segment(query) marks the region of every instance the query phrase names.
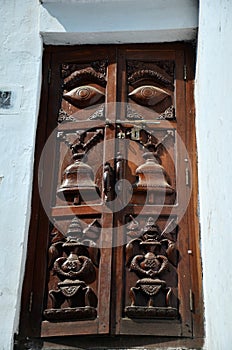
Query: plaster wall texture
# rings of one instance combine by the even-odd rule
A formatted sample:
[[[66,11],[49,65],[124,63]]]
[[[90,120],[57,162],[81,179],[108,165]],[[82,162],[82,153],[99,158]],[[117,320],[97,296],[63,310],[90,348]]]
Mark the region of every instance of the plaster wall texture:
[[[0,350],[11,350],[13,334],[17,328],[20,303],[20,295],[25,263],[28,228],[30,218],[32,174],[33,168],[34,146],[38,109],[41,74],[41,62],[42,52],[38,18],[39,5],[37,1],[26,0],[22,1],[14,0],[2,0],[0,8],[1,28],[0,45],[1,49],[0,62],[0,85],[10,87],[23,87],[18,94],[20,101],[19,106],[15,114],[0,114],[0,130],[1,134],[0,143],[1,156],[0,161],[0,175],[1,179],[0,188],[0,220],[1,224],[0,231],[1,238],[0,253],[1,258],[0,279]]]
[[[231,110],[232,74],[231,67],[232,47],[231,43],[232,23],[232,2],[227,0],[215,1],[204,0],[200,2],[196,90],[196,110],[199,169],[199,198],[200,208],[202,259],[203,265],[203,283],[205,310],[206,346],[207,350],[220,350],[231,349],[232,343],[232,305],[231,301],[232,289],[232,274],[230,266],[232,266],[231,242],[232,236],[231,225],[232,221],[231,200],[231,181],[232,177],[231,156],[232,125]]]
[[[194,38],[196,34],[198,15],[198,11],[197,0],[148,0],[144,1],[136,0],[86,0],[84,1],[62,0],[58,2],[48,0],[41,6],[40,21],[40,29],[44,42],[50,44],[82,44],[86,43],[90,44],[113,43],[161,42],[165,41],[190,40]]]

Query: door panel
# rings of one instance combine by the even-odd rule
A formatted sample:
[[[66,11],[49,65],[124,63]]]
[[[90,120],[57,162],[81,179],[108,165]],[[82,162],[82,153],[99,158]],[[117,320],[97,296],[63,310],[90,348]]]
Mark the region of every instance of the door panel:
[[[96,50],[97,60],[93,62],[92,57],[88,51],[79,53],[75,51],[67,57],[63,54],[52,57],[52,81],[55,86],[54,90],[58,92],[58,97],[54,94],[48,102],[54,106],[54,116],[58,123],[55,130],[51,136],[51,144],[56,144],[56,156],[50,161],[54,163],[53,191],[50,191],[51,204],[50,219],[53,223],[48,244],[47,285],[45,290],[42,329],[42,336],[59,335],[109,333],[110,297],[111,272],[112,246],[112,224],[113,218],[111,210],[104,210],[106,193],[103,180],[105,159],[109,159],[110,165],[114,166],[114,132],[104,120],[115,114],[114,109],[107,107],[108,94],[114,97],[115,82],[108,78],[109,73],[114,77],[115,53],[104,51]],[[50,174],[44,169],[43,177],[49,178]],[[107,140],[111,140],[106,150],[104,144]],[[46,158],[46,149],[44,153]]]
[[[46,141],[36,152],[40,159],[39,174],[39,187],[42,204],[40,211],[41,222],[32,241],[36,242],[29,251],[29,259],[35,273],[30,287],[33,298],[29,312],[25,312],[24,323],[29,327],[29,320],[35,318],[42,329],[34,328],[34,334],[44,336],[99,334],[135,334],[192,337],[194,315],[191,307],[192,295],[189,236],[196,228],[190,228],[192,207],[187,209],[191,193],[191,158],[188,151],[190,133],[186,112],[188,108],[186,101],[185,82],[183,73],[187,51],[181,46],[164,49],[150,45],[119,46],[75,48],[50,53],[49,87],[48,91],[47,110],[42,109],[42,120],[46,120]],[[38,262],[41,250],[43,259]]]
[[[190,281],[188,272],[189,266],[188,259],[181,254],[186,250],[187,222],[181,219],[181,214],[189,189],[185,184],[183,169],[184,158],[187,162],[187,153],[182,143],[185,138],[185,130],[182,126],[185,122],[185,116],[183,112],[185,108],[183,73],[179,68],[184,66],[183,56],[178,53],[128,50],[119,52],[122,72],[121,100],[126,102],[121,108],[121,114],[117,116],[118,126],[117,137],[126,139],[127,147],[120,146],[118,141],[118,150],[124,160],[123,177],[127,179],[132,183],[133,191],[129,204],[116,216],[120,234],[116,234],[118,239],[114,270],[121,270],[121,275],[117,272],[116,309],[115,313],[116,323],[115,332],[123,334],[138,334],[141,330],[145,334],[153,334],[162,335],[171,334],[188,336],[192,333],[191,312],[188,306],[182,304],[186,299],[186,290],[190,290]],[[170,323],[174,326],[170,331]]]

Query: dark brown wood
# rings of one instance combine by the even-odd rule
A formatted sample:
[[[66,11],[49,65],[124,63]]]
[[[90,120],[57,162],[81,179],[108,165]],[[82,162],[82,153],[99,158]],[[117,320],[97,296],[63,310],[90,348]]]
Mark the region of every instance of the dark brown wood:
[[[43,346],[42,349],[51,349],[51,350],[63,348],[71,349],[77,347],[77,346],[83,349],[87,349],[95,347],[100,348],[113,349],[117,348],[124,349],[144,348],[152,350],[157,349],[155,348],[162,349],[172,348],[174,349],[178,348],[191,349],[201,349],[204,343],[202,338],[198,338],[194,339],[186,338],[167,337],[161,336],[158,337],[137,335],[133,334],[134,335],[125,335],[110,337],[93,336],[73,337],[58,337],[47,339],[43,342]]]
[[[150,335],[150,329],[149,324],[151,327],[151,324],[145,320],[133,320],[123,319],[121,322],[121,330],[120,334],[132,334],[136,335],[139,333],[145,335]],[[182,329],[181,324],[177,322],[169,321],[162,322],[162,320],[158,322],[156,321],[152,321],[153,330],[155,330],[156,335],[159,336],[165,336],[167,333],[167,327],[169,327],[169,336],[178,336],[176,337],[182,336]]]
[[[197,159],[197,152],[196,135],[193,131],[195,128],[195,116],[194,93],[194,77],[195,57],[193,49],[190,46],[186,51],[186,64],[187,70],[186,93],[186,115],[188,118],[188,123],[186,129],[188,151],[191,157],[192,165],[192,194],[190,200],[187,214],[188,216],[189,238],[190,261],[191,277],[191,285],[193,296],[193,308],[192,312],[193,324],[193,337],[204,337],[204,327],[203,306],[202,283],[202,271],[200,251],[199,247],[200,237],[199,227],[198,208],[198,182]]]
[[[24,278],[22,294],[21,307],[22,312],[21,313],[19,330],[21,337],[32,336],[39,336],[39,328],[32,322],[33,318],[38,325],[40,322],[40,316],[32,314],[33,301],[36,290],[36,283],[34,279],[35,275],[34,273],[36,260],[35,259],[34,252],[36,251],[37,237],[39,233],[39,223],[44,214],[41,203],[39,200],[38,177],[38,170],[40,157],[44,143],[45,143],[47,132],[46,123],[43,122],[43,116],[46,116],[48,112],[49,88],[47,81],[50,66],[51,54],[46,52],[43,58],[43,76],[42,91],[39,118],[37,129],[36,148],[36,154],[34,166],[34,182],[32,198],[32,208],[31,217],[28,240],[27,253],[27,261]],[[41,314],[41,300],[40,303],[40,309],[39,314]]]
[[[196,146],[194,130],[193,75],[192,51],[185,44],[133,45],[59,48],[47,47],[44,61],[43,93],[38,130],[35,169],[35,178],[27,264],[23,293],[20,329],[22,336],[40,336],[44,337],[99,334],[148,335],[179,337],[203,337],[203,329],[200,256],[198,244],[197,191]],[[36,182],[41,150],[53,129],[57,128],[42,159],[44,165],[43,176],[47,181],[40,183],[40,191],[44,192],[43,201],[47,203],[46,214],[40,201]],[[120,181],[126,179],[131,187],[124,187]],[[187,68],[187,81],[184,75],[184,64]],[[190,196],[189,206],[185,207]]]
[[[185,84],[183,78],[184,54],[183,50],[171,52],[156,52],[145,50],[142,52],[128,49],[120,52],[120,60],[123,72],[127,71],[125,63],[127,59],[135,64],[130,63],[129,84],[131,81],[130,77],[138,77],[147,84],[148,78],[157,84],[157,73],[153,68],[158,66],[151,63],[156,56],[158,60],[165,59],[165,65],[169,70],[171,65],[167,65],[167,61],[171,59],[175,62],[176,90],[176,96],[180,91],[180,97],[177,97],[175,102],[176,116],[176,120],[171,121],[167,124],[162,118],[156,122],[151,118],[156,118],[156,111],[150,111],[133,104],[133,109],[136,112],[130,114],[130,121],[134,118],[139,124],[139,119],[138,114],[142,119],[143,125],[140,118],[140,129],[146,129],[143,131],[136,131],[139,136],[135,134],[129,123],[124,123],[119,134],[124,136],[131,133],[131,140],[136,141],[147,147],[149,151],[155,154],[157,141],[152,136],[157,137],[159,141],[165,140],[167,132],[163,133],[160,131],[169,128],[169,133],[173,135],[176,131],[184,141],[185,139],[185,124],[184,120],[185,118],[183,101],[185,101]],[[143,170],[140,174],[140,167],[131,167],[131,174],[138,174],[138,179],[132,200],[132,208],[127,207],[118,219],[121,225],[126,223],[123,218],[128,217],[129,209],[132,214],[141,214],[141,209],[140,204],[143,204],[143,214],[151,215],[159,212],[159,197],[157,197],[157,188],[161,194],[161,188],[168,195],[168,192],[177,194],[177,199],[174,195],[172,200],[167,195],[165,200],[169,207],[165,207],[166,217],[175,212],[177,216],[180,215],[182,199],[185,199],[185,182],[184,161],[181,148],[177,144],[178,150],[178,164],[174,164],[177,168],[178,178],[176,179],[175,171],[171,170],[171,159],[168,159],[167,155],[161,155],[157,163],[148,161],[149,166],[143,165],[142,157],[143,153],[139,156],[139,148],[133,145],[135,157],[130,152],[125,157],[136,164],[141,156],[140,164]],[[129,295],[134,293],[133,286],[138,283],[134,277],[133,272],[129,273],[125,271],[125,260],[124,253],[122,248],[116,248],[117,256],[114,269],[118,268],[117,280],[122,282],[117,284],[118,292],[114,295],[117,299],[116,306],[116,333],[126,333],[131,328],[130,324],[136,324],[131,320],[124,321],[124,307],[127,315],[131,318],[136,318],[145,317],[146,312],[150,311],[150,318],[159,317],[159,312],[155,306],[153,310],[147,310],[143,300],[141,298],[142,308],[137,305],[134,309],[130,305]],[[176,290],[174,294],[181,300],[179,311],[182,319],[186,319],[180,326],[180,333],[190,337],[192,333],[191,322],[191,313],[189,309],[189,299],[190,281],[188,271],[188,255],[184,253],[186,260],[182,257],[177,269],[178,279],[178,294],[177,291],[177,284],[175,285]],[[179,229],[178,246],[181,246],[180,253],[187,251],[186,238],[189,235],[184,233],[186,229],[186,223],[182,220],[179,225]],[[171,187],[167,180],[159,178],[156,174],[153,179],[149,174],[155,174],[161,161],[165,168],[169,170],[169,177],[174,188]],[[125,88],[127,81],[125,74],[122,75],[121,100],[127,101],[127,96],[128,88]],[[147,207],[144,201],[146,194],[145,189],[143,194],[143,188],[150,186],[151,196],[148,200]],[[146,324],[146,334],[155,332],[151,324]],[[125,177],[135,184],[136,178],[126,173]],[[164,72],[158,80],[166,80]],[[163,309],[161,311],[163,318],[167,317]],[[137,259],[142,263],[141,252]],[[119,237],[126,234],[120,230]],[[146,182],[143,177],[147,170]],[[120,237],[117,245],[122,244]],[[151,134],[146,136],[148,129]],[[156,205],[149,208],[152,203]],[[175,159],[175,153],[171,156]],[[170,152],[170,141],[169,143],[169,154]],[[149,186],[145,185],[147,180]],[[131,301],[135,301],[133,296]],[[135,84],[135,78],[132,83]],[[140,66],[139,60],[142,62]],[[161,67],[164,65],[159,63]],[[177,140],[175,138],[174,145]],[[176,204],[174,208],[172,204]],[[164,219],[160,214],[160,218]],[[151,285],[147,288],[152,288]],[[171,313],[173,318],[174,313]],[[153,80],[154,75],[156,79]],[[152,170],[149,169],[153,166]]]
[[[98,323],[97,319],[92,321],[81,321],[63,322],[59,324],[46,321],[43,321],[42,324],[41,333],[41,337],[60,336],[58,337],[76,335],[81,334],[85,335],[98,333]]]

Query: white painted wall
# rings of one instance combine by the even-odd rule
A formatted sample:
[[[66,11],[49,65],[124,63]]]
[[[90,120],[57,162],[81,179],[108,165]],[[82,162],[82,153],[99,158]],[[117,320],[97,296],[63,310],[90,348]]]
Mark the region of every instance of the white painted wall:
[[[2,180],[0,184],[0,233],[1,237],[0,252],[1,261],[0,276],[0,350],[11,350],[13,333],[17,329],[20,300],[21,283],[23,278],[28,229],[30,214],[34,143],[38,110],[41,73],[41,40],[39,35],[38,15],[39,7],[38,1],[26,0],[22,1],[16,0],[1,0],[0,12],[1,26],[0,45],[1,49],[0,62],[0,85],[15,86],[23,86],[19,107],[16,114],[0,114],[0,176]]]
[[[156,42],[186,40],[190,40],[195,37],[198,17],[198,11],[197,0],[148,0],[144,1],[138,0],[61,0],[57,1],[51,0],[46,0],[41,7],[40,24],[40,29],[45,43],[54,44],[81,44],[121,43]]]
[[[231,67],[232,57],[232,43],[231,39],[232,29],[232,1],[226,0],[201,0],[200,5],[198,56],[196,91],[197,133],[199,164],[200,210],[202,241],[203,278],[204,286],[206,329],[206,345],[208,350],[226,350],[232,349],[232,274],[231,270],[232,262],[231,244],[232,236],[231,225],[232,221],[231,198],[231,189],[232,171],[231,162],[232,130],[231,100],[232,90],[232,71]]]
[[[58,44],[137,42],[156,42],[193,39],[197,23],[197,0],[95,0],[45,0],[43,5],[39,4],[39,0],[2,0],[0,8],[1,27],[0,84],[10,86],[23,86],[21,104],[16,114],[0,114],[0,128],[1,132],[0,145],[1,152],[0,163],[0,205],[1,237],[0,254],[3,264],[0,272],[0,350],[11,350],[13,333],[17,331],[20,301],[20,294],[23,278],[30,213],[34,145],[40,91],[42,50],[40,32],[45,43]],[[199,37],[196,91],[197,134],[199,161],[200,218],[201,226],[206,329],[206,350],[230,350],[232,342],[232,308],[230,300],[232,294],[231,277],[232,256],[230,252],[231,238],[230,225],[232,213],[229,209],[230,200],[229,196],[232,171],[230,164],[230,151],[232,120],[230,113],[231,98],[230,94],[232,77],[231,67],[232,47],[231,43],[232,23],[232,2],[228,0],[201,0],[200,5]]]

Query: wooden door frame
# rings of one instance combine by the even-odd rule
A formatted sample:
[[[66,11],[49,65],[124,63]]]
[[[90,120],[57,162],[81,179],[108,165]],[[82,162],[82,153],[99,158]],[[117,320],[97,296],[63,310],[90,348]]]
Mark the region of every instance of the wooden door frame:
[[[30,337],[41,337],[41,329],[32,326],[37,323],[41,312],[42,301],[39,295],[42,295],[41,290],[45,289],[44,272],[44,267],[34,258],[35,253],[39,248],[38,241],[41,247],[46,247],[48,242],[46,235],[38,237],[39,230],[46,232],[49,225],[49,221],[39,199],[38,184],[38,169],[40,156],[45,142],[48,136],[53,130],[56,125],[56,120],[52,123],[45,117],[49,114],[54,114],[55,106],[48,103],[53,91],[53,80],[49,85],[48,81],[50,77],[52,57],[59,55],[67,55],[78,49],[82,49],[91,50],[92,45],[73,47],[61,46],[57,47],[51,46],[45,46],[43,61],[43,76],[40,108],[37,131],[35,156],[32,204],[32,209],[28,241],[26,267],[23,286],[21,305],[21,312],[19,333],[21,338]],[[196,140],[194,131],[191,135],[187,135],[188,141],[187,148],[192,158],[193,182],[193,193],[189,207],[188,221],[195,223],[189,226],[189,250],[198,255],[194,257],[189,253],[189,259],[192,273],[191,280],[192,285],[191,290],[194,297],[194,309],[192,313],[194,328],[193,340],[183,340],[176,338],[172,340],[177,344],[202,344],[203,336],[203,314],[202,295],[201,264],[199,248],[199,226],[197,214],[197,195],[198,191],[196,155]],[[157,50],[183,50],[186,54],[185,63],[188,68],[185,83],[186,106],[188,106],[186,113],[189,125],[188,130],[195,130],[194,109],[194,97],[193,93],[194,79],[194,61],[195,55],[194,51],[190,45],[183,43],[173,43],[171,44],[155,44],[121,45],[98,45],[99,50],[111,47],[122,49],[136,47],[136,49],[150,48]],[[33,288],[33,280],[32,265],[37,272],[37,278],[41,280],[40,290]],[[40,251],[40,261],[46,261],[46,249],[42,248]],[[165,338],[157,338],[156,342],[161,342],[166,341]],[[33,304],[33,298],[41,301],[41,303]],[[70,334],[72,334],[72,327],[70,323]],[[32,319],[32,308],[35,308]],[[83,336],[77,337],[81,340]],[[148,336],[147,339],[152,338]]]

